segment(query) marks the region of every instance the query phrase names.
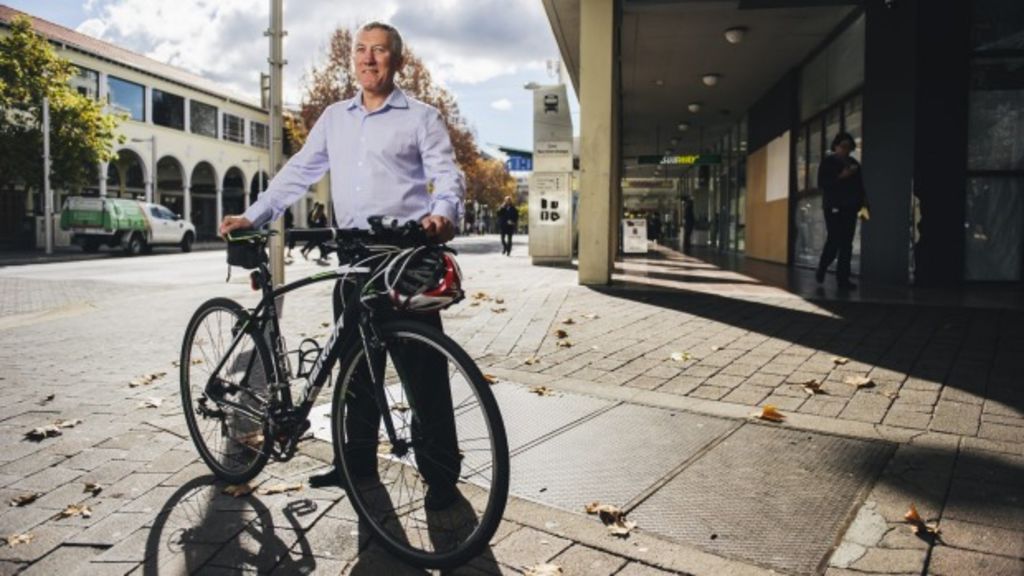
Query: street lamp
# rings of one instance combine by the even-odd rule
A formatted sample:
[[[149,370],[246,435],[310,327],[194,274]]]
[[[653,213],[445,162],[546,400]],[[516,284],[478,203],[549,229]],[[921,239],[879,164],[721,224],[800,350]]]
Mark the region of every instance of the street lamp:
[[[149,172],[149,177],[146,182],[146,187],[145,198],[146,202],[152,202],[156,192],[157,177],[157,145],[156,136],[155,134],[148,138],[132,138],[131,142],[149,142],[151,146],[151,169]]]

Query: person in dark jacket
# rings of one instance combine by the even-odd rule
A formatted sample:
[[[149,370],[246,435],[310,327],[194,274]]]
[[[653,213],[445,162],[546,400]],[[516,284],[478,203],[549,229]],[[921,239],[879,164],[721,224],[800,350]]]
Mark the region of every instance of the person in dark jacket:
[[[503,252],[504,255],[510,256],[512,245],[512,239],[517,227],[518,217],[518,211],[511,198],[507,196],[498,211],[498,216]]]
[[[684,228],[683,248],[684,254],[690,254],[692,250],[692,235],[695,223],[695,217],[693,205],[694,201],[692,197],[687,196],[684,200],[683,228]]]
[[[852,246],[859,212],[868,206],[859,162],[849,155],[856,149],[855,140],[850,134],[843,132],[836,135],[831,146],[832,153],[823,158],[818,171],[818,186],[823,192],[823,206],[827,237],[815,276],[819,284],[824,281],[826,271],[838,255],[836,275],[838,286],[845,289],[855,289],[856,285],[850,281]]]

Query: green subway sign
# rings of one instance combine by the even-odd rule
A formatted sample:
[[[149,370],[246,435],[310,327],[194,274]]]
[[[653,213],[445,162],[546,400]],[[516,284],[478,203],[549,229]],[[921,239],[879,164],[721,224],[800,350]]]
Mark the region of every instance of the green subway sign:
[[[669,156],[645,155],[637,157],[638,164],[645,165],[681,165],[685,166],[692,165],[714,165],[721,164],[721,154],[693,154],[691,155],[673,155]]]

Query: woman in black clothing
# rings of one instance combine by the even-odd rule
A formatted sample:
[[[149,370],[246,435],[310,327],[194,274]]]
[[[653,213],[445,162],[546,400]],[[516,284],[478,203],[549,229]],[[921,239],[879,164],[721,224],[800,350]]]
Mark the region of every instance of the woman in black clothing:
[[[516,207],[513,203],[511,197],[505,197],[503,205],[498,209],[498,216],[503,252],[504,255],[510,255],[512,247],[512,238],[517,226],[518,218],[518,211]]]
[[[324,205],[316,201],[309,215],[308,224],[308,228],[323,228],[327,227],[327,220]],[[320,257],[317,262],[322,264],[327,262],[327,251],[323,244],[315,241],[308,241],[300,251],[304,259],[308,259],[308,253],[315,248],[319,248],[320,252]]]
[[[849,133],[840,133],[832,140],[831,153],[823,159],[818,169],[818,186],[823,192],[823,205],[827,234],[827,238],[815,276],[819,284],[824,281],[826,271],[838,255],[836,275],[838,286],[845,289],[853,289],[857,286],[850,281],[850,272],[853,240],[855,235],[858,212],[868,206],[859,162],[849,155],[857,147],[854,139]]]

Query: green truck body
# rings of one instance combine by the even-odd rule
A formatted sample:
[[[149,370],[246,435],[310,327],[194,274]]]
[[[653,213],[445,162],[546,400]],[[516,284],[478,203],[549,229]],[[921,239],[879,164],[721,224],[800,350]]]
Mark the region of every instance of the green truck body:
[[[129,255],[147,252],[155,245],[179,245],[183,251],[190,252],[195,236],[195,227],[160,205],[130,199],[72,196],[65,201],[61,214],[60,225],[63,230],[72,232],[72,242],[79,245],[87,252],[93,252],[103,245],[114,247],[121,246]]]
[[[62,229],[80,234],[113,234],[119,231],[135,230],[145,232],[148,228],[148,222],[138,201],[126,199],[112,198],[70,197],[66,202],[61,214],[60,224]]]

